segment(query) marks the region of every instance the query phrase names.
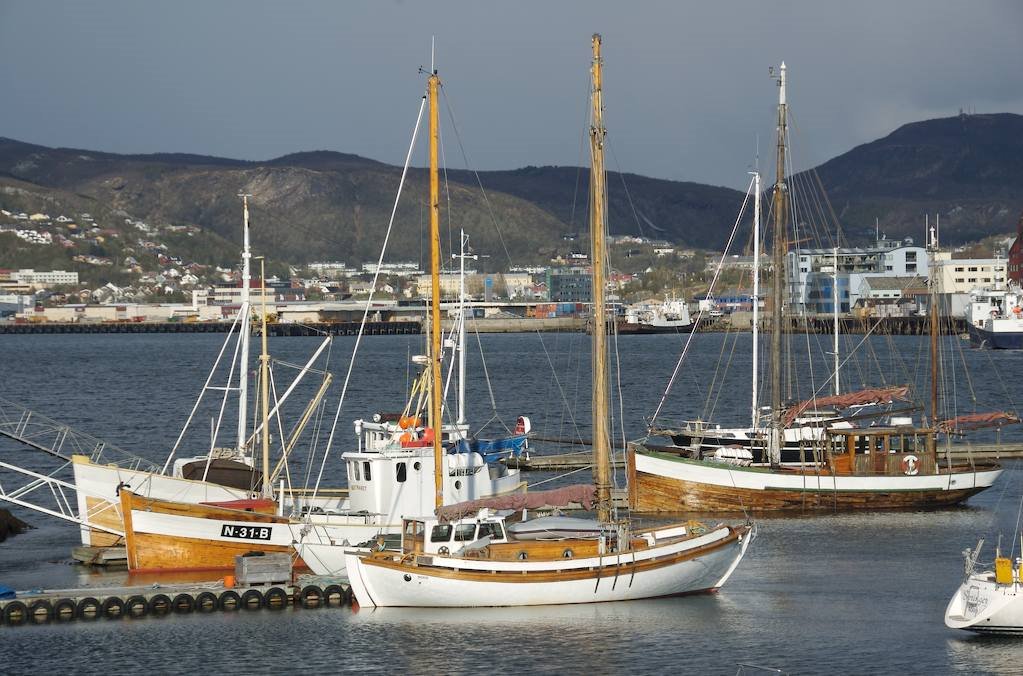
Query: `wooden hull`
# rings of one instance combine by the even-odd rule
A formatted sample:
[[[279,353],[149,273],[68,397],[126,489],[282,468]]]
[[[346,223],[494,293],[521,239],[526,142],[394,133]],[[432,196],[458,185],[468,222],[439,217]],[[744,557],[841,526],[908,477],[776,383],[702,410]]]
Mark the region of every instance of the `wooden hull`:
[[[253,511],[245,511],[207,505],[174,502],[138,496],[127,490],[121,490],[121,505],[124,516],[125,536],[129,570],[136,572],[203,570],[235,570],[235,556],[255,551],[270,553],[293,553],[290,531],[290,520],[285,517]],[[243,534],[255,533],[256,537],[218,536],[195,536],[203,531],[218,534],[246,529]]]
[[[958,504],[991,485],[1002,471],[996,466],[939,474],[911,476],[835,476],[817,473],[728,466],[716,463],[682,459],[666,454],[647,450],[629,452],[630,506],[636,512],[743,512],[752,513],[777,512],[876,510],[933,508]]]
[[[632,508],[638,512],[723,512],[734,513],[744,511],[754,513],[777,511],[797,512],[808,511],[883,510],[947,507],[961,502],[984,489],[980,487],[957,490],[938,490],[910,492],[818,491],[814,490],[796,491],[771,489],[757,490],[731,488],[673,479],[639,472],[636,478],[636,491],[638,499]]]
[[[347,564],[352,590],[360,605],[382,607],[460,607],[525,606],[623,601],[710,592],[720,588],[734,571],[754,536],[748,527],[733,528],[722,526],[688,541],[660,543],[619,555],[592,556],[593,552],[576,558],[533,559],[523,560],[468,559],[456,557],[407,555],[401,556],[376,555],[349,551]],[[578,547],[579,541],[564,540],[555,544],[560,550]],[[531,549],[530,543],[510,543],[520,549]]]

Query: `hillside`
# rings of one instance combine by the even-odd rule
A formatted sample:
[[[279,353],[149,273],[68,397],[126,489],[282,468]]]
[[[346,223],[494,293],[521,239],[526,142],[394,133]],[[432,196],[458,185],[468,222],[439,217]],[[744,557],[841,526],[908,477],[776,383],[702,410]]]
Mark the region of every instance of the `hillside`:
[[[24,191],[72,211],[86,209],[160,223],[198,226],[220,253],[238,240],[240,214],[237,193],[252,193],[254,246],[280,261],[298,263],[327,259],[355,263],[377,259],[401,169],[359,156],[328,151],[301,152],[262,162],[181,154],[126,155],[40,146],[0,138],[0,184],[8,202]],[[960,116],[907,124],[884,138],[857,147],[815,168],[849,238],[860,243],[873,236],[875,217],[890,237],[921,234],[924,213],[941,213],[944,243],[954,244],[1012,230],[1023,207],[1023,115],[1001,114]],[[479,191],[475,173],[450,170],[450,211],[444,194],[443,240],[454,245],[459,226],[469,231],[475,248],[492,256],[485,265],[496,267],[545,261],[553,250],[582,245],[563,242],[564,233],[586,231],[588,170],[571,167],[528,167],[516,170],[479,172],[487,197]],[[610,229],[613,234],[639,234],[709,250],[721,247],[743,196],[728,188],[613,173],[608,174]],[[425,243],[427,179],[425,170],[413,169],[398,211],[388,259],[422,261]]]
[[[848,234],[873,235],[875,217],[889,236],[922,236],[924,214],[941,214],[943,242],[951,244],[977,240],[994,233],[1014,231],[1016,221],[1023,210],[1023,116],[1012,114],[965,115],[906,124],[882,139],[857,147],[823,164],[816,169]]]

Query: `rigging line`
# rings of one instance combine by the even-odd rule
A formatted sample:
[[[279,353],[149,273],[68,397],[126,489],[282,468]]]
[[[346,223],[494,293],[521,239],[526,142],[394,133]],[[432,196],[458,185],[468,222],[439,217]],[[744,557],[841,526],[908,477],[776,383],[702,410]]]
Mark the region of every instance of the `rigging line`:
[[[588,122],[590,110],[589,90],[591,86],[587,78],[587,95],[582,99],[586,101],[584,108],[583,124],[581,126],[580,142],[576,176],[569,223],[570,227],[575,228],[575,216],[578,197],[580,180],[583,169],[583,159],[588,138]]]
[[[871,327],[853,349],[853,353],[851,353],[840,363],[839,368],[845,365],[845,364],[859,348],[882,322],[883,318],[878,318],[877,322]],[[808,399],[816,399],[817,395],[826,387],[830,384],[832,377],[829,377],[816,389]]]
[[[488,214],[496,231],[503,250],[508,261],[511,262],[512,258],[497,219],[493,208],[478,172],[475,168],[469,169],[470,165],[465,147],[461,138],[460,134],[449,99],[446,95],[446,92],[442,87],[441,92],[441,99],[443,100],[448,113],[463,160],[468,170],[473,173],[486,205]]]
[[[314,498],[318,491],[336,430],[337,425],[347,392],[356,357],[364,332],[366,323],[371,307],[378,280],[395,219],[399,202],[405,182],[427,101],[425,94],[421,99],[421,103],[409,148],[401,175],[397,192],[372,281],[372,286],[364,308],[363,315],[340,395],[314,488],[313,494]]]
[[[666,388],[655,411],[648,424],[648,428],[653,426],[665,403],[673,385],[676,380],[693,338],[705,312],[701,309],[698,313],[691,332],[686,341],[682,352],[674,368]],[[708,292],[709,293],[714,289],[717,281],[720,276],[727,253],[730,248],[737,231],[749,199],[753,184],[753,179],[751,179],[737,217],[713,276]]]
[[[506,431],[511,432],[510,430],[499,414],[496,399],[488,369],[484,352],[480,335],[475,317],[473,317],[471,324],[475,335],[479,351],[480,358],[484,374],[490,400],[492,411]]]
[[[583,438],[579,430],[578,424],[573,415],[555,368],[548,351],[542,335],[539,330],[533,329],[537,335],[544,353],[551,368],[553,378],[558,388],[559,393],[565,406],[572,426],[575,432],[577,439],[581,442]]]
[[[438,124],[438,141],[441,165],[444,176],[444,185],[447,209],[445,216],[447,224],[449,247],[448,254],[454,254],[452,228],[450,184],[448,178],[448,172],[443,140],[443,126]],[[442,255],[441,259],[443,267],[443,261],[450,259]],[[441,90],[445,89],[442,82]]]
[[[604,144],[609,148],[613,159],[618,170],[617,172],[621,181],[622,185],[635,221],[640,235],[646,237],[636,209],[625,179],[625,175],[622,171],[613,147],[611,143]]]

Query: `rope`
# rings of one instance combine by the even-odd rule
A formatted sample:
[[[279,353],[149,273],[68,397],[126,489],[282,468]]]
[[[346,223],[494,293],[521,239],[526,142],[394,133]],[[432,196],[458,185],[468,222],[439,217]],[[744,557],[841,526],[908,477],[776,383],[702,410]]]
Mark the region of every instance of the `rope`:
[[[352,355],[349,363],[322,460],[314,487],[313,498],[317,494],[325,468],[347,392],[357,353],[363,337],[366,322],[370,311],[380,272],[393,226],[399,202],[405,182],[427,101],[425,95],[422,100],[398,187],[377,265],[369,295],[367,299]]]

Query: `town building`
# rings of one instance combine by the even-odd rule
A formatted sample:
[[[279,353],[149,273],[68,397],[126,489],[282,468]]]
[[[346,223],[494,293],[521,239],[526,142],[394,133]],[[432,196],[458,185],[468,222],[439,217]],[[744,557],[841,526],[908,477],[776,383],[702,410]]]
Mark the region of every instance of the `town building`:
[[[863,280],[868,277],[889,277],[926,276],[928,272],[927,251],[922,247],[914,246],[911,237],[904,240],[889,240],[881,238],[870,248],[850,247],[807,249],[795,249],[787,254],[788,299],[790,312],[799,315],[808,314],[833,313],[836,283],[838,291],[839,312],[848,313],[858,300]]]
[[[951,258],[951,254],[947,252],[938,252],[935,257],[934,266],[934,276],[937,292],[941,294],[967,294],[979,287],[1003,288],[1007,279],[1008,262],[1005,258],[959,259]]]
[[[565,268],[553,268],[548,270],[546,279],[548,292],[548,301],[555,302],[589,303],[592,299],[592,282],[589,269],[580,267],[569,267]]]
[[[1007,278],[1012,281],[1017,285],[1023,286],[1023,215],[1021,215],[1017,225],[1017,234],[1009,249],[1007,267]]]

